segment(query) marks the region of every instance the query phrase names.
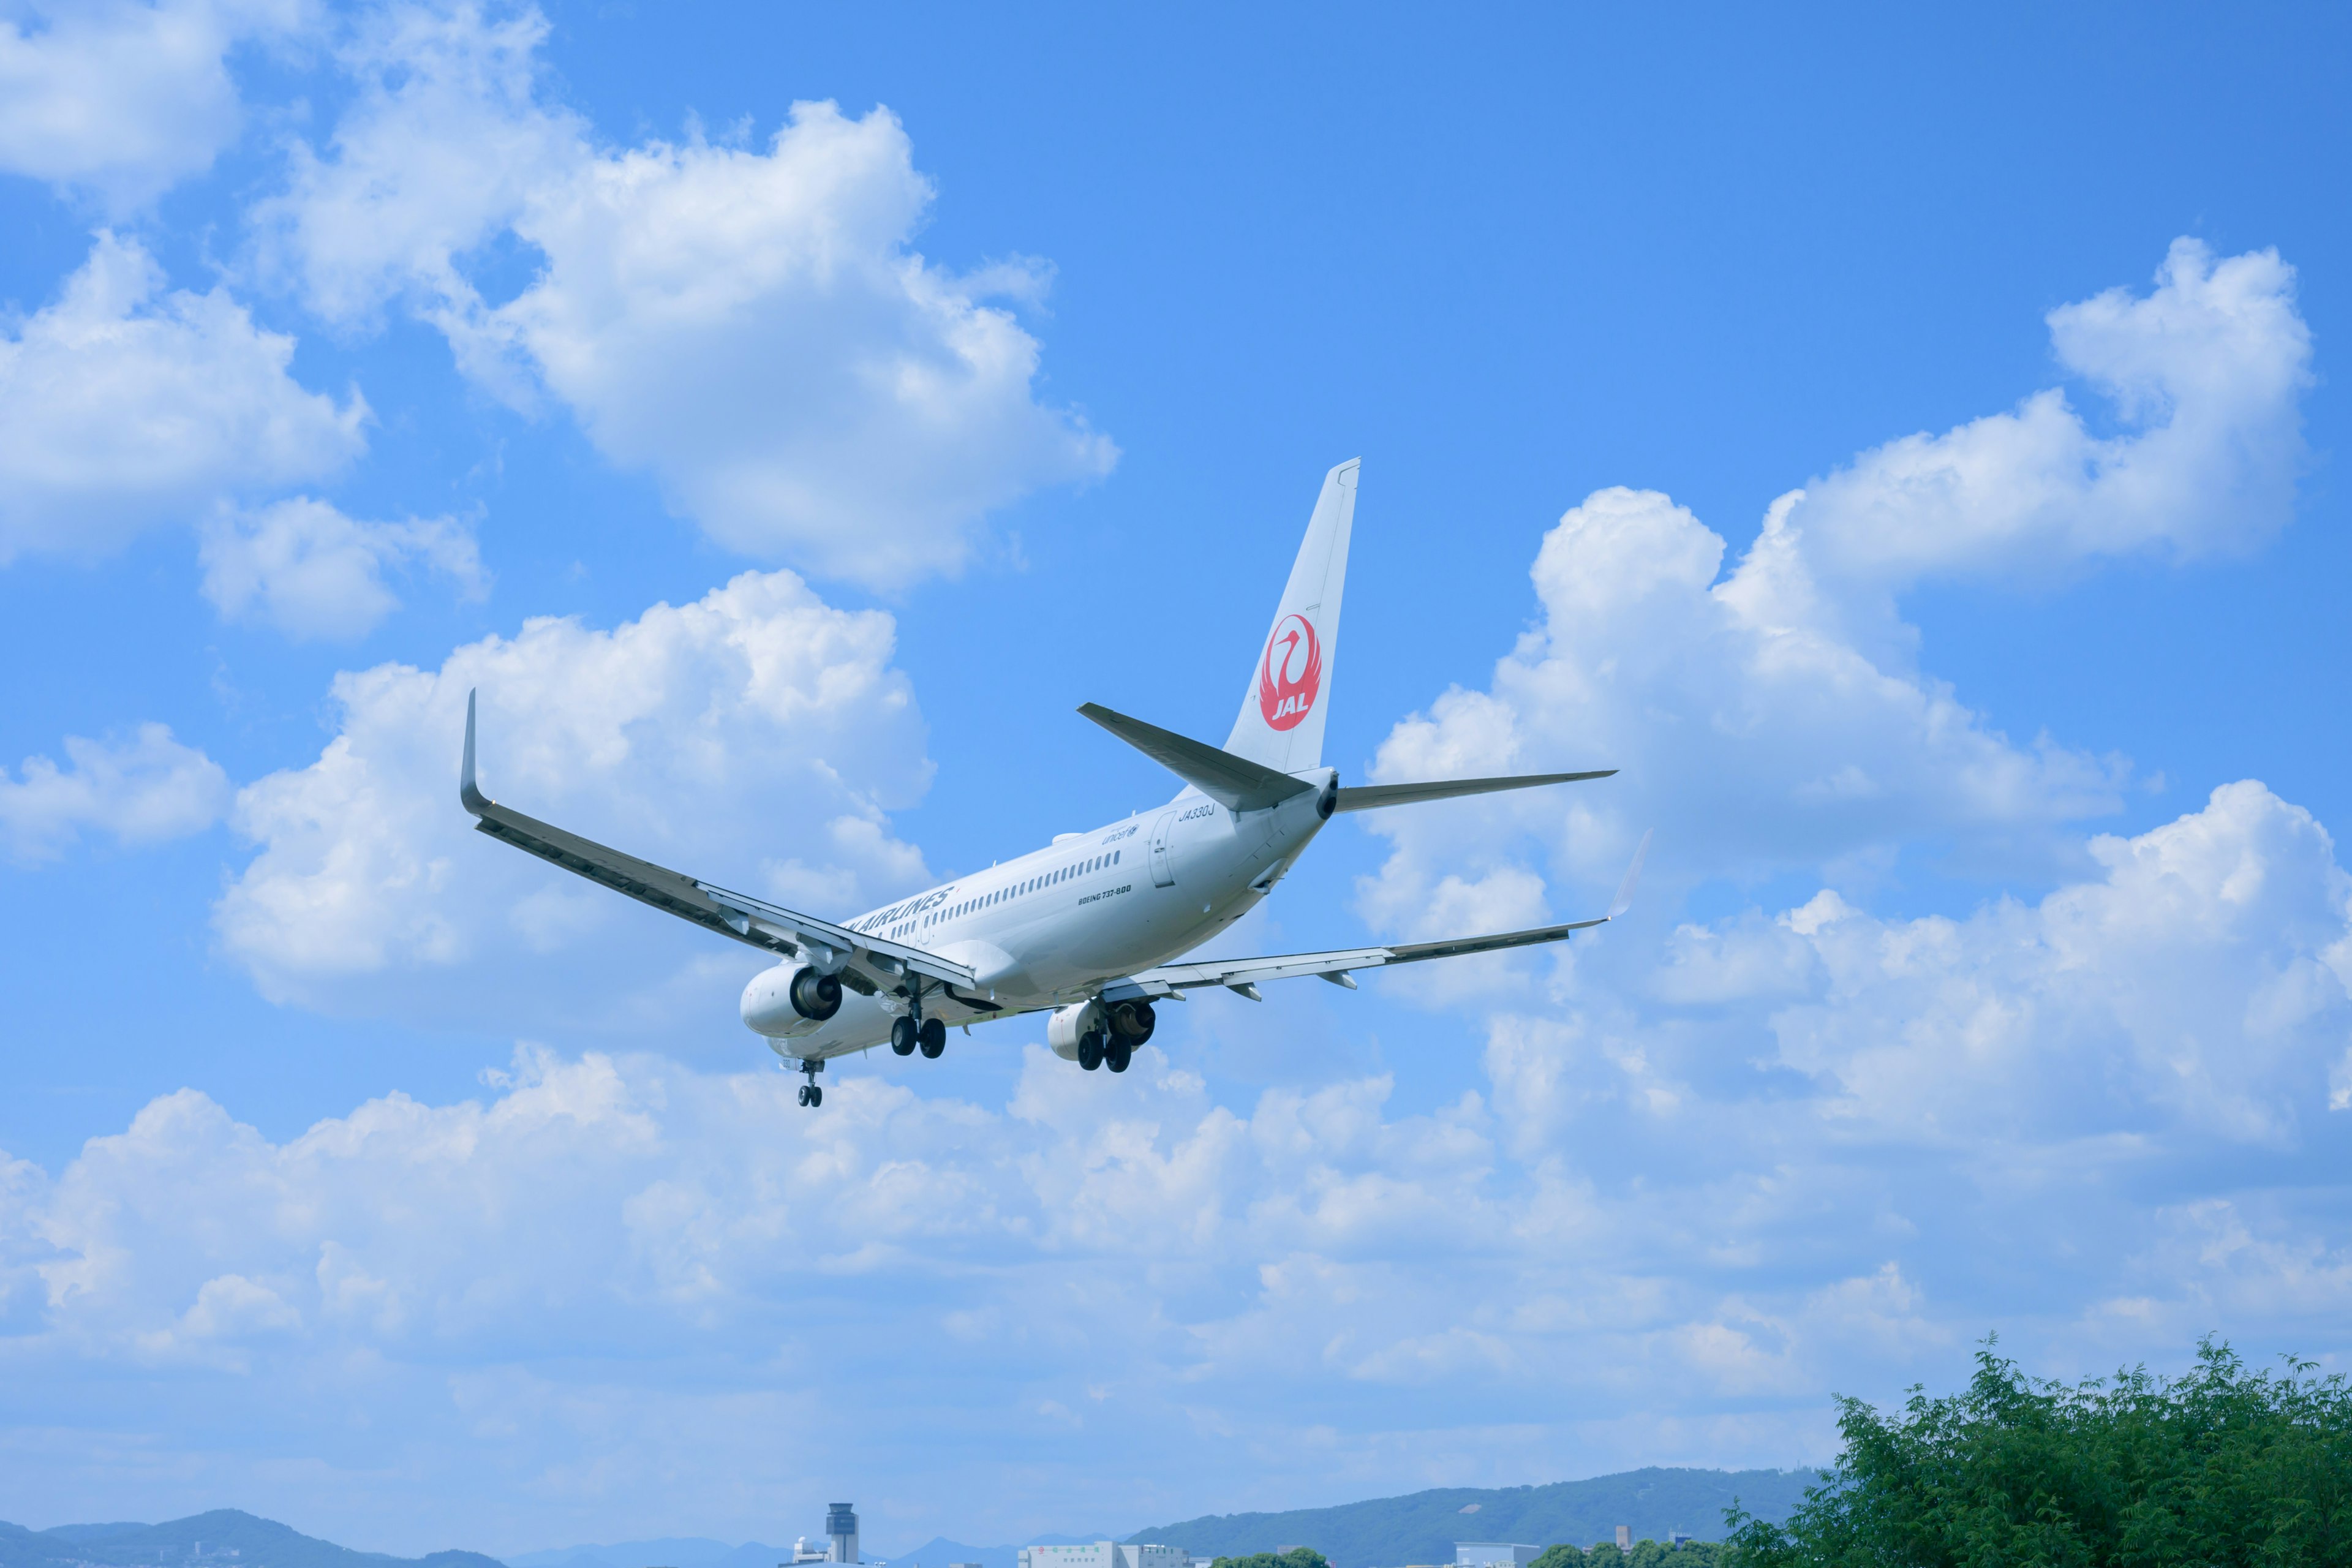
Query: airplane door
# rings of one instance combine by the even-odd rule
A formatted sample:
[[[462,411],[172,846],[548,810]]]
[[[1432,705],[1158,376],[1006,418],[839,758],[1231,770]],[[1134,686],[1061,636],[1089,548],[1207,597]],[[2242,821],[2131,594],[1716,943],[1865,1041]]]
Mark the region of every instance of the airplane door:
[[[1163,814],[1153,826],[1150,845],[1150,858],[1154,885],[1160,887],[1172,886],[1175,880],[1171,850],[1171,842],[1177,814],[1172,810]]]

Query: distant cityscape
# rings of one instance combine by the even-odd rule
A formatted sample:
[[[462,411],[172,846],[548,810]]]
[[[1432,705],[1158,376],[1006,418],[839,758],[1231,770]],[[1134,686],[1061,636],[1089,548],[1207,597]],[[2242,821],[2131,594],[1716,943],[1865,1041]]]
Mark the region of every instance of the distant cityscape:
[[[1391,1568],[1386,1564],[1342,1563],[1315,1547],[1302,1543],[1276,1545],[1268,1552],[1198,1556],[1183,1546],[1141,1542],[1118,1542],[1107,1537],[1092,1542],[1037,1543],[1017,1549],[1014,1568],[1209,1568],[1221,1562],[1232,1568]],[[889,1568],[884,1559],[868,1562],[861,1556],[859,1521],[851,1502],[829,1504],[824,1545],[799,1537],[790,1558],[778,1563],[777,1568],[801,1568],[817,1563]],[[1406,1563],[1392,1568],[1538,1568],[1542,1560],[1564,1554],[1561,1546],[1505,1542],[1456,1542],[1450,1563]],[[1697,1537],[1677,1529],[1637,1543],[1631,1525],[1613,1526],[1615,1549],[1631,1557],[1638,1546],[1661,1545],[1673,1553],[1696,1542]],[[924,1564],[918,1556],[901,1560],[900,1568],[987,1568],[982,1563],[958,1561]],[[1477,1514],[1485,1505],[1474,1501],[1455,1510],[1462,1515]],[[1596,1542],[1595,1552],[1612,1543]],[[1567,1548],[1583,1556],[1582,1547]],[[644,1568],[676,1568],[648,1564]]]
[[[1710,1568],[1718,1551],[1708,1540],[1732,1503],[1763,1520],[1784,1520],[1818,1476],[1812,1471],[1647,1469],[1570,1482],[1503,1489],[1443,1489],[1319,1509],[1207,1516],[1133,1531],[1124,1542],[1108,1535],[1037,1535],[1025,1545],[978,1546],[938,1537],[897,1556],[891,1568],[1205,1568],[1222,1559],[1229,1568],[1584,1568],[1597,1554],[1633,1568],[1670,1561],[1678,1568]],[[822,1564],[887,1566],[865,1556],[856,1507],[842,1501],[825,1510],[824,1534],[801,1536],[790,1547],[678,1537],[530,1551],[497,1557],[455,1549],[415,1560],[357,1552],[240,1510],[220,1510],[162,1523],[88,1523],[29,1530],[0,1522],[0,1568],[815,1568]]]

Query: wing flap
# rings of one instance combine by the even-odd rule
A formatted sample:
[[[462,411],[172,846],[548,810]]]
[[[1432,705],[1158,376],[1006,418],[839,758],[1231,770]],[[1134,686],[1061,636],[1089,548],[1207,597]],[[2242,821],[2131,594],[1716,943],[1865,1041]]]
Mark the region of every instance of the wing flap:
[[[1561,941],[1575,931],[1606,924],[1607,916],[1541,928],[1429,942],[1163,966],[1141,972],[1102,991],[1104,1000],[1118,1001],[1141,996],[1162,996],[1192,989],[1221,987],[1236,989],[1257,983],[1313,975],[1344,984],[1351,972]]]

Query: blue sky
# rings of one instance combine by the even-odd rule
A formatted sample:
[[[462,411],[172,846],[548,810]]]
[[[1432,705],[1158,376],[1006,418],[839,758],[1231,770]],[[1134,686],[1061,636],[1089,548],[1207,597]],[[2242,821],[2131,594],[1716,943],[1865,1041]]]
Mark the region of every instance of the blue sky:
[[[2179,1364],[2199,1333],[2344,1366],[2352,1037],[2345,523],[2334,352],[2347,307],[2345,20],[2326,8],[1657,13],[1033,9],[322,6],[298,0],[0,9],[0,1517],[32,1525],[244,1506],[363,1548],[509,1550],[666,1533],[789,1537],[853,1496],[879,1550],[1671,1464],[1802,1464],[1833,1452],[1830,1396],[1950,1383],[1987,1331],[2046,1373]],[[1576,917],[1601,902],[1643,826],[1659,837],[1635,916],[1574,951],[1182,1006],[1124,1079],[1076,1074],[1017,1025],[960,1038],[940,1063],[848,1063],[814,1118],[733,1014],[746,960],[467,835],[450,794],[464,689],[482,686],[493,791],[668,864],[841,913],[1158,799],[1171,783],[1070,712],[1091,699],[1213,740],[1223,731],[1325,468],[1366,460],[1328,758],[1354,780],[1619,765],[1603,785],[1341,822],[1234,943],[1337,946]]]

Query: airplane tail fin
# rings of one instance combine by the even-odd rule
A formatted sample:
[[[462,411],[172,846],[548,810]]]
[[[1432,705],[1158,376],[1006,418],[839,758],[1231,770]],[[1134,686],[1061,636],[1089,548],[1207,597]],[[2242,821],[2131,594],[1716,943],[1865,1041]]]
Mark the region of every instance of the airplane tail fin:
[[[1342,595],[1360,459],[1352,459],[1333,468],[1327,476],[1269,634],[1254,667],[1236,722],[1223,750],[1281,773],[1293,773],[1319,766],[1339,635]]]

